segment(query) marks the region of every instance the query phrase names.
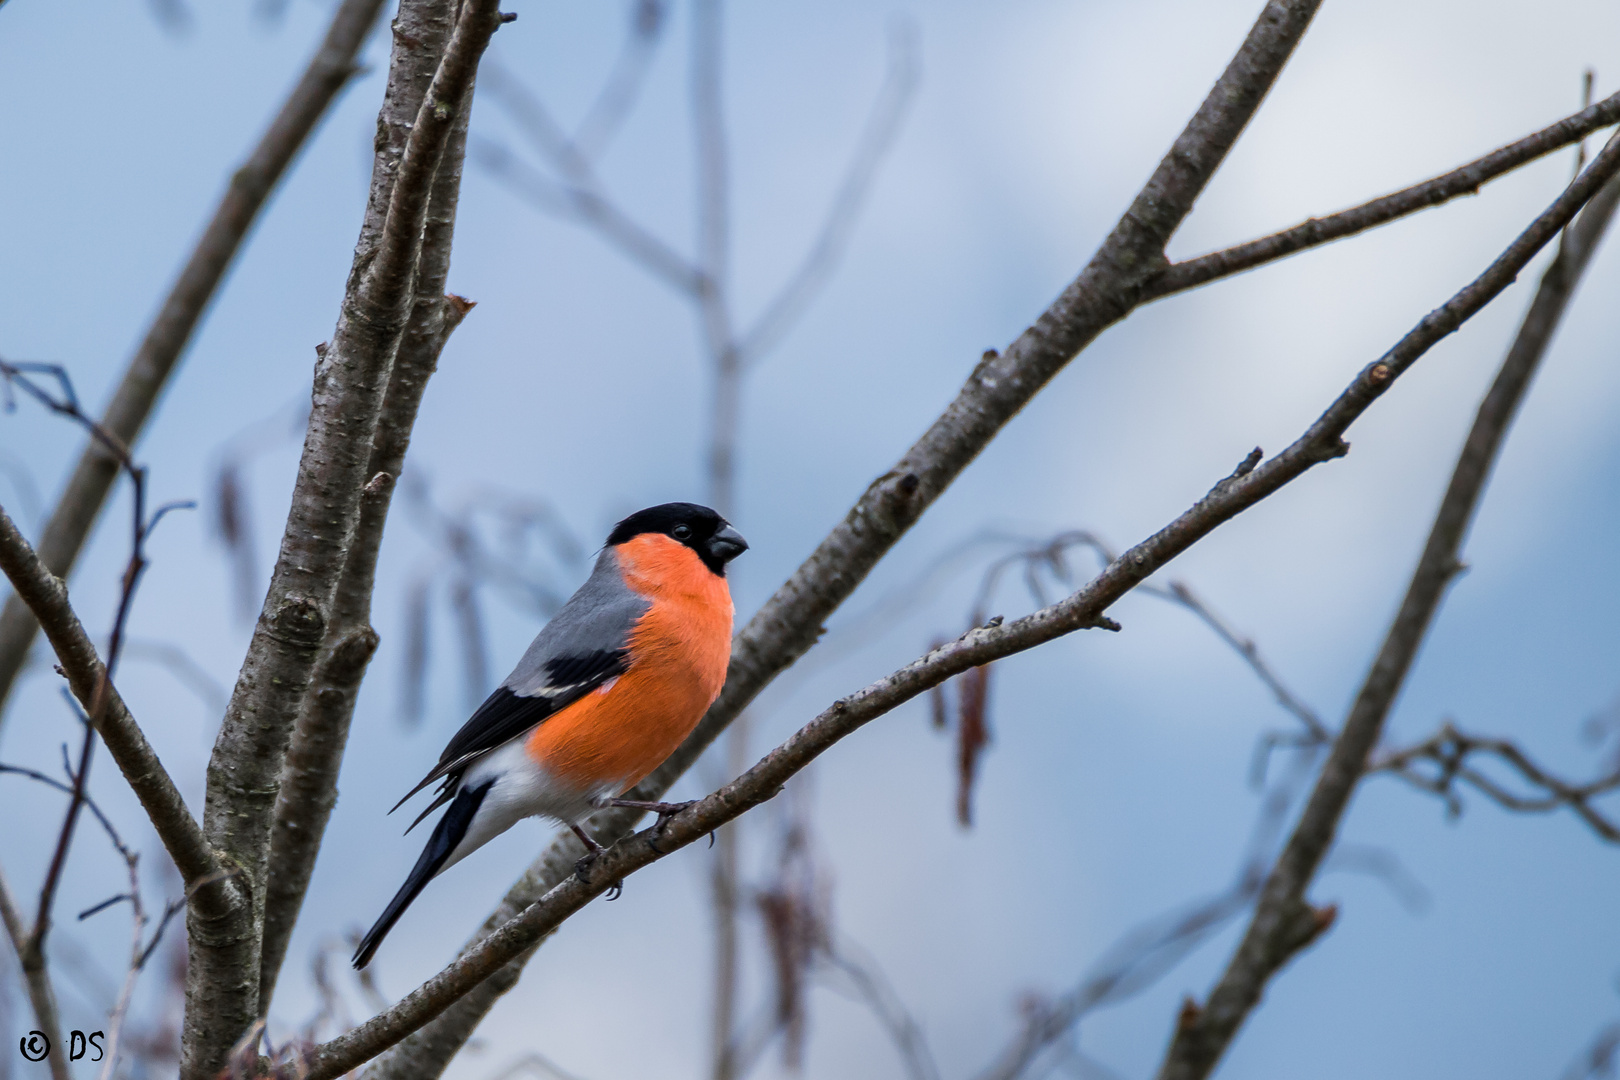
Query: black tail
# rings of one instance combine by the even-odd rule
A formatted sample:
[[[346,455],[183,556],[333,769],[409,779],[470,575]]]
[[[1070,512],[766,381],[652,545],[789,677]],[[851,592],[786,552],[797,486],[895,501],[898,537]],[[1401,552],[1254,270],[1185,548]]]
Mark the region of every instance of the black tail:
[[[426,846],[406,880],[374,925],[360,942],[352,961],[355,969],[362,969],[369,963],[379,945],[398,919],[440,869],[464,837],[477,810],[494,781],[490,780],[476,788],[460,790],[435,828]]]

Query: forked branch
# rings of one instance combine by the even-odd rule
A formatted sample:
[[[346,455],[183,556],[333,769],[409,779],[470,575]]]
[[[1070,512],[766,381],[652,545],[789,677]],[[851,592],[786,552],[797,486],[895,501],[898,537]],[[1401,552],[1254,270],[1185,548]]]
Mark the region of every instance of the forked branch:
[[[1568,807],[1600,837],[1611,843],[1620,843],[1620,825],[1592,805],[1595,798],[1620,789],[1620,769],[1586,783],[1567,781],[1537,763],[1515,743],[1505,739],[1468,735],[1447,721],[1436,734],[1416,744],[1377,756],[1367,769],[1369,773],[1386,772],[1418,788],[1441,797],[1452,815],[1461,814],[1462,804],[1457,788],[1460,783],[1469,785],[1501,807],[1512,812],[1545,813]],[[1538,793],[1525,794],[1511,790],[1470,761],[1479,758],[1495,758]]]

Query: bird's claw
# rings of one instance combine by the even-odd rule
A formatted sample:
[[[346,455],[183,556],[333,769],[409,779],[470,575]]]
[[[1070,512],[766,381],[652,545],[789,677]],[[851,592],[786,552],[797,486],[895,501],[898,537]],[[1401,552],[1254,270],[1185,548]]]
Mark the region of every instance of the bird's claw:
[[[599,849],[588,853],[577,861],[574,866],[575,874],[581,882],[587,885],[591,884],[590,879],[590,871],[597,861],[603,849]],[[609,884],[606,893],[606,901],[614,901],[623,893],[623,879],[621,878]]]

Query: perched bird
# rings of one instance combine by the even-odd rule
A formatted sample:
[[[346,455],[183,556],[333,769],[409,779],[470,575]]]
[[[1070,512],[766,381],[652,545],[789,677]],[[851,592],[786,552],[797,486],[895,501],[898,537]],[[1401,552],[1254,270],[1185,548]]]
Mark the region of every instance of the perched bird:
[[[715,510],[689,503],[668,503],[637,512],[616,524],[588,579],[540,632],[513,671],[452,738],[434,768],[394,809],[437,779],[444,781],[436,799],[411,826],[448,801],[450,805],[402,887],[358,946],[352,963],[362,969],[398,918],[431,879],[524,818],[541,814],[569,825],[593,853],[602,850],[579,826],[580,820],[603,806],[624,805],[659,811],[673,808],[618,798],[663,762],[693,729],[721,690],[729,662],[733,607],[725,574],[726,564],[748,548],[746,541]]]

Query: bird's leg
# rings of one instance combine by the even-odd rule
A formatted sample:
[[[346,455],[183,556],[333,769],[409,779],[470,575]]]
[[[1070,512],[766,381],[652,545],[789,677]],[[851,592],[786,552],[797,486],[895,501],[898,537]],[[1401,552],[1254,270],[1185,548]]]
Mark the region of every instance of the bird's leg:
[[[589,870],[594,863],[607,849],[597,842],[576,823],[568,822],[569,827],[585,846],[588,853],[576,862],[575,871],[577,876],[588,883]],[[621,878],[609,886],[606,895],[606,900],[611,901],[617,899],[623,890],[623,882]]]
[[[587,864],[605,851],[606,849],[587,833],[578,823],[568,822],[569,827],[580,840],[587,849],[587,856],[580,861]]]

